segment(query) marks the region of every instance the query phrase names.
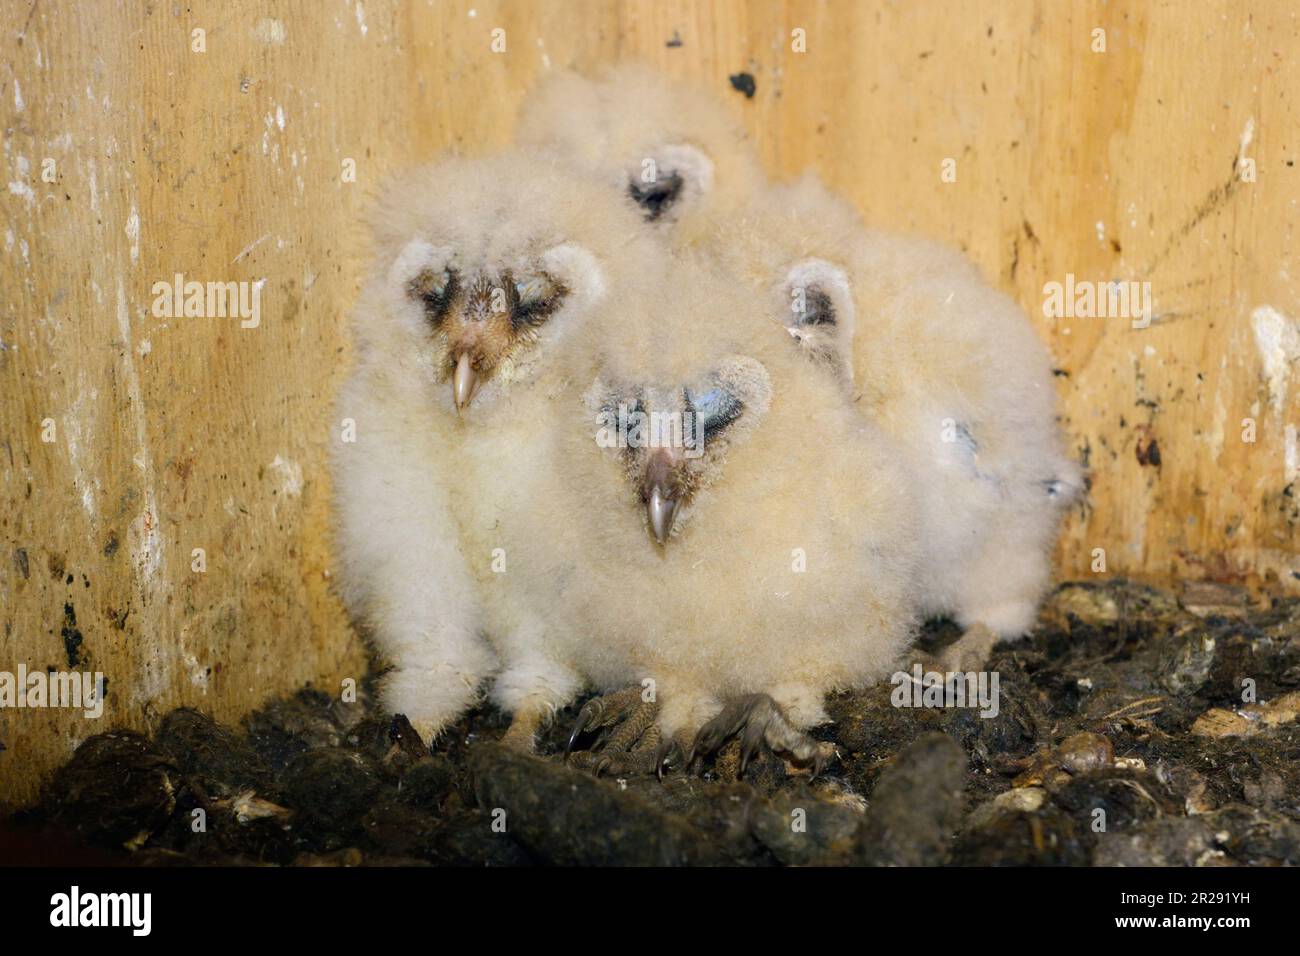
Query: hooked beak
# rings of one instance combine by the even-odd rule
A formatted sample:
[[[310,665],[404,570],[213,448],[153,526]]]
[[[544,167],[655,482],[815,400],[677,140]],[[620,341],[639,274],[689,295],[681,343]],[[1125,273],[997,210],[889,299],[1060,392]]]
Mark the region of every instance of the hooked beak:
[[[456,368],[453,375],[452,385],[454,402],[458,412],[462,410],[470,401],[473,395],[477,380],[476,374],[472,366],[468,352],[461,352],[458,358]]]
[[[660,485],[656,484],[652,489],[646,505],[648,517],[651,529],[658,543],[663,545],[671,532],[680,503],[678,499],[666,497]]]
[[[674,453],[665,449],[659,449],[653,453],[647,464],[642,493],[650,530],[661,547],[668,540],[683,499],[679,484],[673,476],[680,464]]]

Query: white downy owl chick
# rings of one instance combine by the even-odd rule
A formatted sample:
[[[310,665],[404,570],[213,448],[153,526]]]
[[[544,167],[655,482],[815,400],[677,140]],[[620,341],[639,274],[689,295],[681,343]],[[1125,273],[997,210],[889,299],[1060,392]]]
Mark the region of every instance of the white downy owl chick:
[[[564,412],[551,417],[549,449],[510,519],[516,539],[511,576],[549,606],[539,646],[497,645],[505,669],[521,681],[541,656],[549,670],[565,667],[605,692],[634,686],[586,707],[579,728],[626,717],[624,747],[649,726],[656,740],[689,748],[691,736],[709,723],[696,742],[706,752],[737,732],[750,753],[761,741],[800,760],[817,762],[821,752],[802,729],[824,721],[823,696],[833,690],[868,685],[891,671],[913,634],[916,536],[909,484],[890,440],[855,410],[833,378],[811,374],[757,293],[680,261],[664,281],[620,298],[625,307],[584,326],[583,341],[565,355],[573,381],[588,376],[585,396],[569,393]],[[625,759],[612,743],[606,760]]]
[[[357,363],[337,402],[337,418],[351,425],[356,440],[337,443],[333,456],[339,577],[343,598],[392,666],[380,690],[386,708],[404,713],[428,740],[473,703],[496,664],[484,632],[529,628],[529,617],[504,590],[483,591],[500,556],[497,529],[502,502],[530,479],[539,428],[565,384],[553,374],[556,356],[587,318],[607,303],[607,290],[621,270],[639,268],[657,254],[637,215],[618,201],[599,199],[607,187],[525,152],[472,160],[453,160],[412,171],[389,186],[374,215],[375,265],[353,314]]]
[[[741,205],[765,184],[763,172],[744,130],[721,103],[641,65],[609,68],[595,81],[567,72],[550,76],[524,101],[515,138],[522,145],[552,150],[604,179],[624,194],[648,222],[668,228],[704,202]]]
[[[858,405],[904,445],[919,490],[926,548],[926,614],[950,613],[967,627],[983,625],[1005,639],[1021,635],[1031,624],[1050,575],[1049,553],[1062,509],[1082,485],[1078,468],[1062,452],[1048,355],[1017,305],[990,287],[961,255],[940,245],[866,230],[851,210],[810,179],[791,186],[754,188],[754,149],[743,137],[714,135],[717,124],[710,119],[695,142],[705,155],[696,165],[709,170],[673,220],[667,235],[674,246],[703,254],[781,303],[788,333],[814,362],[834,371],[852,391]],[[673,117],[720,112],[707,94],[662,80],[615,75],[596,82],[569,76],[525,104],[524,124],[533,137],[612,177],[629,176],[628,144],[648,155],[691,134]],[[566,103],[583,102],[587,111],[556,119]],[[727,182],[727,169],[741,170],[740,180]],[[618,128],[617,141],[604,131]]]
[[[783,324],[801,351],[846,383],[859,409],[880,425],[903,447],[917,490],[922,523],[924,614],[953,614],[966,629],[982,626],[1004,639],[1018,637],[1031,627],[1050,577],[1050,553],[1062,511],[1082,485],[1078,468],[1063,452],[1050,357],[1021,310],[1010,298],[991,287],[961,254],[937,243],[865,230],[853,211],[810,177],[796,184],[771,188],[698,239],[749,285],[764,289],[784,316]]]

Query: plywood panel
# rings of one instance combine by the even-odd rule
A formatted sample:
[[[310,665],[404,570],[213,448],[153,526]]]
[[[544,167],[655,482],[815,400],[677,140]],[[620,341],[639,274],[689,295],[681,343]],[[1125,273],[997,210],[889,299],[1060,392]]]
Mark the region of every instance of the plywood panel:
[[[0,102],[6,178],[0,310],[0,670],[76,666],[108,675],[108,712],[100,725],[65,711],[0,711],[0,801],[21,802],[78,740],[114,722],[142,726],[176,703],[199,704],[231,719],[266,697],[309,680],[328,687],[364,668],[364,656],[330,590],[325,459],[331,395],[347,365],[343,316],[356,291],[364,243],[359,214],[386,171],[452,149],[471,153],[508,142],[520,97],[547,70],[640,58],[720,92],[753,133],[774,176],[814,168],[876,223],[953,241],[1026,307],[1055,354],[1070,440],[1090,466],[1092,493],[1065,531],[1057,558],[1063,575],[1089,574],[1092,548],[1106,548],[1109,571],[1165,579],[1185,575],[1293,586],[1297,559],[1294,438],[1288,467],[1287,429],[1300,421],[1291,376],[1300,347],[1296,251],[1300,22],[1290,2],[716,2],[596,3],[368,2],[78,3],[6,3],[0,13]],[[1044,285],[1078,279],[1150,281],[1155,320],[1144,330],[1117,319],[1047,319],[1041,312]],[[180,273],[194,280],[263,283],[261,321],[154,316],[152,285]],[[726,77],[745,70],[756,78],[752,100],[732,90]],[[506,30],[506,53],[490,52],[494,28]],[[340,180],[344,159],[356,160],[357,183]],[[793,29],[806,31],[807,52],[791,51]],[[940,179],[944,159],[956,159],[956,182]],[[1240,159],[1255,161],[1255,182],[1242,181]],[[205,549],[207,571],[192,571],[194,548]],[[1106,52],[1092,51],[1096,28],[1106,30]],[[1243,419],[1255,421],[1255,442],[1242,441]],[[205,52],[193,51],[192,30],[204,29]]]

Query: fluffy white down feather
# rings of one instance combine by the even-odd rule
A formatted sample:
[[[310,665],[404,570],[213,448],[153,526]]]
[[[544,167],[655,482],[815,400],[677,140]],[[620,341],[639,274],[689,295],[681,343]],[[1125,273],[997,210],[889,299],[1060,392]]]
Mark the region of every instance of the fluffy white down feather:
[[[374,268],[354,310],[355,366],[335,406],[335,422],[354,421],[355,442],[332,441],[338,583],[345,601],[391,667],[381,686],[384,705],[406,714],[427,739],[441,731],[478,698],[499,662],[485,636],[492,633],[502,648],[530,645],[538,615],[492,582],[510,577],[493,570],[497,555],[512,559],[498,513],[528,483],[540,446],[538,435],[565,387],[553,359],[599,309],[608,308],[624,273],[650,267],[660,253],[635,216],[614,198],[599,200],[608,187],[536,153],[506,153],[480,160],[452,160],[409,172],[389,184],[375,214]],[[464,274],[541,267],[562,283],[568,293],[557,311],[512,351],[459,414],[451,399],[446,348],[407,285],[421,271],[450,265]],[[557,699],[573,695],[579,676],[538,665],[533,678]],[[511,708],[517,702],[510,672],[497,682],[497,699]]]
[[[869,230],[852,209],[811,178],[787,185],[768,185],[760,176],[754,150],[722,105],[700,90],[670,82],[644,69],[622,68],[590,80],[571,75],[553,79],[524,104],[521,127],[529,141],[558,151],[614,180],[689,134],[713,165],[712,184],[673,216],[667,235],[676,248],[711,263],[715,270],[767,295],[769,315],[788,327],[797,344],[848,383],[856,406],[897,440],[917,492],[922,524],[924,612],[952,614],[964,625],[984,624],[1006,638],[1019,635],[1031,625],[1050,576],[1050,553],[1062,510],[1083,487],[1079,467],[1064,454],[1049,357],[1020,308],[991,287],[962,255],[940,244]],[[841,326],[799,325],[791,319],[791,289],[820,271],[831,277],[820,283],[833,302],[845,292],[832,277],[846,278],[853,308],[839,307]]]

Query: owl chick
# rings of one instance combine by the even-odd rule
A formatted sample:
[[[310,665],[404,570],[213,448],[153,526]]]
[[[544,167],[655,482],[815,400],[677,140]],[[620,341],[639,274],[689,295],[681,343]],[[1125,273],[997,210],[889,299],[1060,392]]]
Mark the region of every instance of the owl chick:
[[[1049,358],[1020,309],[985,283],[964,257],[937,244],[867,231],[853,212],[810,178],[791,186],[756,186],[754,149],[705,95],[637,70],[591,81],[569,76],[555,81],[525,104],[523,125],[531,140],[549,145],[614,178],[625,177],[630,198],[636,199],[635,155],[656,156],[665,144],[688,140],[704,155],[694,165],[707,171],[673,218],[667,235],[676,247],[701,253],[769,297],[793,342],[815,364],[842,381],[859,407],[901,444],[919,492],[924,542],[925,612],[954,615],[964,625],[1008,638],[1021,635],[1032,623],[1050,573],[1049,552],[1063,507],[1082,485],[1077,466],[1062,453]],[[701,132],[692,138],[688,121],[702,115]],[[557,119],[568,103],[584,107]]]
[[[405,714],[428,740],[472,703],[497,664],[484,632],[529,628],[529,616],[510,591],[483,587],[506,561],[496,534],[502,504],[530,479],[538,431],[564,385],[552,360],[589,316],[610,305],[608,290],[621,271],[638,269],[657,254],[637,216],[621,202],[599,200],[607,186],[570,173],[539,155],[509,153],[474,161],[454,160],[417,170],[391,183],[374,216],[376,264],[353,313],[357,363],[339,398],[336,413],[354,437],[337,444],[333,456],[338,567],[341,595],[392,666],[380,690],[385,707]],[[572,693],[569,675],[537,672],[537,682],[554,681],[556,693]]]
[[[706,246],[749,284],[766,290],[796,348],[846,386],[858,407],[900,444],[915,483],[921,512],[924,579],[923,614],[952,614],[967,628],[982,627],[1005,639],[1019,636],[1031,627],[1050,575],[1050,551],[1063,507],[1074,498],[1082,482],[1076,465],[1065,456],[1056,417],[1056,397],[1049,355],[1016,303],[987,284],[964,256],[939,244],[865,230],[851,209],[810,178],[792,185],[772,187],[716,229]]]
[[[568,72],[550,76],[527,98],[521,110],[516,135],[519,144],[551,150],[608,181],[653,225],[668,228],[705,202],[740,206],[765,184],[762,170],[741,126],[720,103],[641,65],[607,69],[596,82]]]
[[[509,517],[514,559],[509,586],[525,588],[548,612],[529,644],[495,642],[504,670],[522,684],[541,660],[614,694],[584,711],[585,728],[627,717],[614,736],[628,745],[647,729],[651,739],[709,751],[735,733],[753,750],[761,741],[800,760],[817,762],[822,751],[803,729],[824,721],[823,696],[835,689],[867,685],[890,671],[912,635],[915,532],[908,480],[887,437],[857,413],[833,379],[810,373],[755,293],[682,261],[642,293],[626,295],[619,311],[585,326],[583,340],[565,354],[570,379],[590,382],[580,398],[575,390],[550,422],[545,452]],[[537,700],[555,689],[538,679]]]

